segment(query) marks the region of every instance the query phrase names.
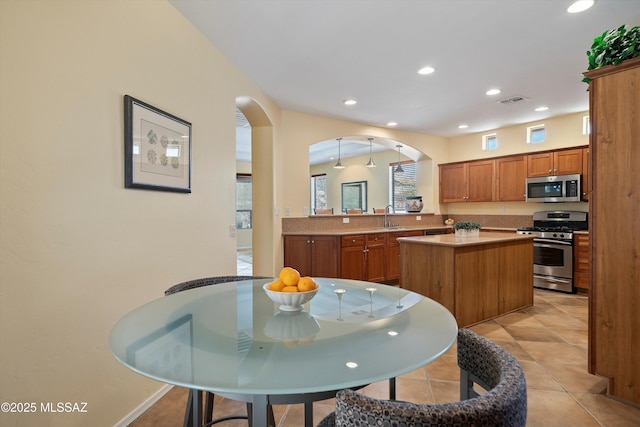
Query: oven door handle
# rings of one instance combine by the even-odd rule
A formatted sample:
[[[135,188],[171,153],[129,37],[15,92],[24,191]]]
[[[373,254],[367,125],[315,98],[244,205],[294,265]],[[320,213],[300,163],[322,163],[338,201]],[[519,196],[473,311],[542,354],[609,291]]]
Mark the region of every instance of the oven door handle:
[[[572,283],[572,279],[563,279],[555,278],[548,276],[538,275],[534,274],[534,278],[536,278],[544,280],[549,282],[562,283]]]
[[[547,239],[535,238],[533,243],[546,243],[550,244],[559,245],[572,246],[572,244],[573,243],[564,241],[558,240]]]

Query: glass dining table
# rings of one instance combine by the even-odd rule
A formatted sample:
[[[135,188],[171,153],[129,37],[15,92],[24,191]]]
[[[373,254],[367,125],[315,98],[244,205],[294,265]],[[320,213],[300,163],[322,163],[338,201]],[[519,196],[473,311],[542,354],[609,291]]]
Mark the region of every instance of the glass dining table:
[[[268,405],[305,403],[305,426],[312,423],[312,402],[333,397],[339,389],[362,387],[372,383],[397,377],[432,362],[446,352],[457,339],[457,325],[454,316],[440,304],[419,294],[397,287],[368,282],[330,278],[314,278],[320,287],[315,297],[298,311],[283,311],[268,296],[262,288],[270,279],[247,280],[192,289],[154,300],[128,313],[113,326],[109,339],[110,350],[118,361],[135,372],[158,381],[191,389],[186,424],[195,427],[199,423],[202,405],[198,390],[211,392],[233,399],[252,403],[252,422],[254,427],[267,426]]]

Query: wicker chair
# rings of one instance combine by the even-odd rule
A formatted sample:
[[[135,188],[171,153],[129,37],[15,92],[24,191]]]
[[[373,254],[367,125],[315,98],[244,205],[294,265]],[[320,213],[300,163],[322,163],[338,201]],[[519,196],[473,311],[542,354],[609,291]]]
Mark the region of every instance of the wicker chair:
[[[217,276],[186,281],[172,286],[165,291],[165,296],[171,295],[176,293],[206,286],[252,279],[264,279],[269,278],[264,276]],[[247,419],[251,425],[250,416],[252,408],[251,403],[247,403],[247,415],[232,415],[213,419],[214,394],[210,392],[204,392],[204,400],[205,403],[203,420],[205,425],[210,425],[225,421],[239,419]],[[271,406],[269,406],[268,416],[270,426],[275,426],[274,416]],[[190,409],[193,398],[192,393],[198,392],[190,389],[187,405]],[[187,411],[185,417],[189,417],[189,411]],[[185,418],[185,425],[187,424]]]
[[[336,410],[321,421],[318,427],[349,426],[408,425],[417,427],[424,426],[466,426],[517,427],[526,425],[527,409],[526,381],[523,370],[515,358],[499,346],[467,329],[460,329],[458,336],[458,365],[461,370],[461,401],[441,404],[415,404],[406,402],[374,399],[351,390],[341,390],[336,397]],[[473,388],[474,383],[485,389],[486,393],[480,394]]]

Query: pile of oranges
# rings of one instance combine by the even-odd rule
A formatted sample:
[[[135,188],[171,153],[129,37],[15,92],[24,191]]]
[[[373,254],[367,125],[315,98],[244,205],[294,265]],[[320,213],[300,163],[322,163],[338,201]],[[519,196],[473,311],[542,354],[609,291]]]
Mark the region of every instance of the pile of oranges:
[[[301,277],[299,272],[297,270],[290,267],[284,267],[279,274],[279,278],[269,285],[269,290],[280,292],[307,292],[317,289],[317,285],[313,279],[307,276]]]

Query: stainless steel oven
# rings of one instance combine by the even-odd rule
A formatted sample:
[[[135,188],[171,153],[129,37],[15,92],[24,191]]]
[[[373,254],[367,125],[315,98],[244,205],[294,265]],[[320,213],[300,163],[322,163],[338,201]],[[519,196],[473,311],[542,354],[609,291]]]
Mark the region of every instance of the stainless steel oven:
[[[547,211],[533,213],[533,227],[522,228],[517,230],[518,234],[534,234],[534,258],[533,262],[534,280],[534,287],[572,293],[574,292],[573,279],[573,231],[586,230],[588,226],[586,212],[568,211]]]
[[[551,239],[534,238],[534,287],[556,290],[566,292],[573,292],[573,245],[572,241],[567,241]]]

